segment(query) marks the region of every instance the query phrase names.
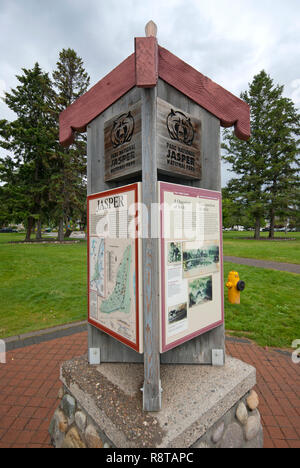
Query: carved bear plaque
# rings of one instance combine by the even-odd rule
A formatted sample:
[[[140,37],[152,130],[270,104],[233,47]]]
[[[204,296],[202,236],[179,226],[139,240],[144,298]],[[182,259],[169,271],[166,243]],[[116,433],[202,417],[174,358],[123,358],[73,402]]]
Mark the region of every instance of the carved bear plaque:
[[[120,180],[127,176],[135,174],[141,171],[142,166],[141,159],[141,102],[129,108],[124,112],[116,116],[104,124],[105,154],[105,181]]]
[[[176,108],[158,97],[157,102],[157,144],[158,170],[169,175],[192,179],[201,179],[201,121],[185,112]]]

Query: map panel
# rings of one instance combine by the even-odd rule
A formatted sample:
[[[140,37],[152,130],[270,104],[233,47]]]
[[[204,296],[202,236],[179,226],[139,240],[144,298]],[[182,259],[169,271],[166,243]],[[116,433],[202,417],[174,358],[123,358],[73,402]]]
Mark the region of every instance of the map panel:
[[[140,183],[104,192],[90,196],[89,200],[89,321],[94,325],[137,351],[142,353],[142,334],[139,289],[138,281],[139,277],[139,259],[140,240],[137,236],[136,231],[138,220],[135,204],[137,201]]]
[[[90,237],[90,269],[91,273],[90,280],[90,289],[97,292],[99,296],[105,297],[105,276],[104,247],[104,238]]]

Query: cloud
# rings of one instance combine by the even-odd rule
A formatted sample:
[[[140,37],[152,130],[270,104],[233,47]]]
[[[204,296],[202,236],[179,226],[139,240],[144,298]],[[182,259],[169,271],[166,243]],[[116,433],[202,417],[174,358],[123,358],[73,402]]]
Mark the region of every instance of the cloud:
[[[263,68],[270,72],[274,70],[276,80],[285,83],[285,75],[290,68],[299,67],[296,51],[300,40],[299,8],[300,4],[299,0],[289,0],[288,4],[279,0],[264,0],[264,2],[249,2],[245,0],[211,0],[207,2],[196,0],[153,0],[149,3],[138,0],[88,0],[84,2],[77,0],[53,0],[49,2],[40,2],[36,0],[2,0],[0,19],[1,36],[0,41],[1,52],[0,69],[11,67],[12,75],[3,77],[9,83],[15,83],[14,74],[19,73],[21,67],[32,67],[36,60],[49,72],[53,69],[57,60],[59,51],[63,48],[73,47],[83,59],[92,79],[92,85],[133,52],[134,46],[133,40],[135,36],[143,36],[145,24],[152,18],[157,24],[159,43],[205,74],[236,94],[246,88],[253,75]],[[288,82],[298,77],[290,75]],[[280,63],[285,65],[280,72]]]
[[[54,0],[50,2],[34,0],[1,0],[0,19],[0,79],[4,82],[8,91],[18,85],[15,75],[21,73],[22,67],[31,68],[37,60],[43,69],[51,74],[55,67],[59,52],[64,48],[72,47],[83,60],[93,85],[109,72],[134,51],[134,37],[143,36],[146,23],[151,19],[157,23],[159,43],[192,66],[236,95],[247,89],[255,74],[265,69],[275,82],[285,86],[285,94],[293,99],[296,105],[300,106],[298,85],[300,64],[299,48],[300,38],[300,0],[266,0],[262,2],[243,0],[108,0]],[[0,119],[12,115],[3,102],[0,106]]]
[[[291,88],[293,89],[293,93],[292,91],[291,96],[292,99],[299,108],[300,106],[300,79],[295,79],[297,80],[293,80],[291,84]]]
[[[6,89],[6,84],[4,80],[0,79],[0,98],[3,98],[5,94],[5,92],[7,88]]]

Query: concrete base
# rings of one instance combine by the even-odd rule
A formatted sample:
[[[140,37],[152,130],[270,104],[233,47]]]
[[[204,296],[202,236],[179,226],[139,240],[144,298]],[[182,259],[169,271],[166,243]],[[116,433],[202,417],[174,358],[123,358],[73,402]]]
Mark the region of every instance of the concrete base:
[[[188,365],[161,365],[161,377],[163,392],[162,410],[157,413],[143,413],[141,392],[144,376],[143,364],[102,364],[98,366],[89,365],[85,356],[63,363],[61,370],[61,380],[64,385],[64,395],[61,407],[68,420],[68,424],[63,425],[65,432],[69,431],[74,439],[74,420],[83,418],[78,413],[84,414],[84,419],[89,426],[93,425],[104,446],[124,448],[128,447],[175,448],[183,448],[207,446],[257,446],[262,446],[262,433],[259,414],[256,408],[253,412],[247,409],[241,421],[236,419],[237,408],[242,405],[246,406],[246,399],[250,391],[256,383],[256,372],[254,368],[236,359],[227,356],[225,367],[219,367]],[[80,431],[75,427],[79,439],[85,444],[84,428]],[[53,434],[56,423],[52,421],[52,440],[56,446]],[[247,429],[247,420],[251,427]],[[72,407],[67,407],[70,400]]]

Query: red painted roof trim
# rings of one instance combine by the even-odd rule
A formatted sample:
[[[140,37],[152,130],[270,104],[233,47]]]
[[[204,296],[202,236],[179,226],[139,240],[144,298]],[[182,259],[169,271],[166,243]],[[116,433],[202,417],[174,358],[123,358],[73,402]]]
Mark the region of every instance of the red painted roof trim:
[[[219,119],[223,127],[235,126],[235,133],[237,137],[243,140],[247,140],[250,136],[250,108],[248,104],[220,86],[165,49],[159,46],[159,77],[187,96],[202,107]]]
[[[136,85],[135,72],[135,54],[132,54],[117,67],[88,91],[69,106],[60,114],[59,122],[60,126],[60,143],[64,146],[69,146],[74,140],[74,131],[85,132],[87,125],[106,109]]]
[[[143,37],[139,38],[135,38],[135,46],[136,68],[136,86],[146,88],[154,87],[157,85],[158,77],[158,46],[157,41],[155,37]]]
[[[250,109],[247,103],[238,98],[199,72],[164,48],[158,46],[156,38],[152,37],[135,38],[135,53],[130,56],[99,82],[60,114],[60,143],[64,146],[69,146],[74,140],[74,131],[82,132],[86,130],[87,125],[111,105],[135,86],[142,87],[151,87],[156,86],[159,77],[191,99],[219,119],[223,127],[228,127],[234,125],[236,137],[246,141],[250,136]]]

